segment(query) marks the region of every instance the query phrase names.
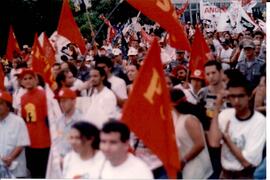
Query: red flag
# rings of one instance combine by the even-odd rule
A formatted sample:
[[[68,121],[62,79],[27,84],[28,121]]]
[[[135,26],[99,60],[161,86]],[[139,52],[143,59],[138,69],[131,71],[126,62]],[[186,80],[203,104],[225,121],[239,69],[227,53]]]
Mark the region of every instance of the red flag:
[[[8,39],[6,51],[6,57],[8,60],[12,60],[14,56],[15,55],[17,55],[15,54],[19,55],[21,50],[20,49],[19,45],[16,39],[12,26],[10,26],[9,34]]]
[[[208,60],[207,54],[210,52],[210,49],[207,44],[198,26],[196,26],[196,30],[194,35],[194,39],[192,45],[191,55],[190,58],[189,67],[191,74],[195,74],[197,76],[202,76],[204,71],[204,65]]]
[[[36,72],[43,76],[44,80],[52,87],[52,86],[54,82],[53,80],[52,82],[51,66],[49,61],[46,56],[45,56],[42,48],[38,40],[38,37],[36,33],[35,37],[34,42],[32,49],[32,69]]]
[[[5,77],[2,64],[0,62],[0,90],[5,90],[4,81],[4,77]]]
[[[143,40],[149,43],[153,43],[152,42],[154,38],[148,34],[142,29],[141,30],[141,35],[142,39],[145,39]]]
[[[108,25],[107,36],[107,40],[108,42],[112,42],[113,38],[116,36],[117,32],[117,30],[112,26],[110,21],[103,15],[100,15],[99,18],[103,20],[106,25]]]
[[[172,4],[170,0],[144,0],[146,1],[138,0],[128,0],[129,3],[144,14],[153,20],[160,24],[160,26],[164,28],[170,35],[170,40],[171,44],[170,45],[178,49],[182,49],[185,50],[190,51],[190,45],[186,35],[185,36],[184,30],[182,26],[178,21],[175,9]]]
[[[51,68],[55,62],[55,52],[45,32],[44,34],[43,47],[42,51],[43,50],[45,58],[47,59],[50,66],[50,70]],[[57,87],[57,85],[53,76],[51,72],[51,69],[49,74],[49,72],[46,74],[50,77],[47,80],[47,82],[50,86],[52,89],[53,90],[55,90]]]
[[[176,178],[176,174],[180,167],[179,157],[175,137],[173,124],[171,114],[171,108],[168,89],[167,89],[163,72],[160,55],[161,51],[156,38],[155,38],[149,51],[144,61],[144,64],[135,80],[133,90],[124,107],[122,119],[131,129],[144,143],[149,148],[160,158],[164,165],[170,178]]]
[[[77,44],[80,49],[82,53],[84,53],[86,49],[85,44],[85,42],[80,32],[79,28],[76,23],[72,14],[72,12],[69,6],[68,0],[63,0],[63,3],[61,13],[57,30],[58,34],[59,34],[65,37],[73,43]]]
[[[184,12],[188,6],[189,4],[189,0],[187,0],[185,4],[180,8],[176,8],[176,13],[178,17],[181,17]]]
[[[44,33],[43,46],[42,45],[43,49],[44,55],[48,60],[51,66],[55,63],[55,51],[48,38],[46,34],[47,33]]]

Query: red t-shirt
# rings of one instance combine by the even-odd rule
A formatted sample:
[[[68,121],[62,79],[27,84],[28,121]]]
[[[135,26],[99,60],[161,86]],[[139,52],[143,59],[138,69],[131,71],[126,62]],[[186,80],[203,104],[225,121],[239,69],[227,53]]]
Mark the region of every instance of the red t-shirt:
[[[29,146],[32,148],[46,148],[50,147],[50,136],[49,129],[47,124],[47,108],[46,95],[45,91],[39,88],[35,88],[32,90],[28,91],[21,97],[22,115],[22,116],[25,121],[26,122],[30,138],[31,145]]]

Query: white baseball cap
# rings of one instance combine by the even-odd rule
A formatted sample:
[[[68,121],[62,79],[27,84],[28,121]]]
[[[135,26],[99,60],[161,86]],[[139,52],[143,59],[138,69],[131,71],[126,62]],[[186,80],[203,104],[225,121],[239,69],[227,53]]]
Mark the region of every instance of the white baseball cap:
[[[128,51],[128,56],[133,55],[137,55],[138,53],[137,49],[133,48],[135,47],[130,47]]]
[[[112,51],[112,53],[114,56],[118,56],[118,55],[122,54],[122,51],[118,48],[114,48]]]

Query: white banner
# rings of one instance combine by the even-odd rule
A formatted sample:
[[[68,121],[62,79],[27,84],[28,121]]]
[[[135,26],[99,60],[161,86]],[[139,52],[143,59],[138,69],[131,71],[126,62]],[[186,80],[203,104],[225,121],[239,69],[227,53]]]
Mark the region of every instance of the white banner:
[[[259,29],[258,25],[252,20],[242,7],[240,3],[236,1],[234,1],[229,8],[226,13],[219,18],[217,27],[217,31],[220,32],[227,31],[231,31],[235,33],[240,33],[246,30],[250,30],[253,31],[257,29]]]

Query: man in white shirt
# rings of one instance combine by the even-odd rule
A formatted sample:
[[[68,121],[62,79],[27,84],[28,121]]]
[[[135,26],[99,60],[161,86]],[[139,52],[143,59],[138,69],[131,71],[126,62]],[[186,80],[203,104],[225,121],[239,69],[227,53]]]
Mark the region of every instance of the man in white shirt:
[[[96,66],[99,67],[103,68],[105,70],[108,80],[111,84],[111,89],[114,93],[116,95],[117,101],[117,105],[120,107],[122,107],[124,103],[127,99],[127,89],[126,84],[124,80],[112,74],[113,64],[112,60],[106,57],[100,57],[96,62]]]
[[[251,90],[247,82],[244,77],[236,77],[236,79],[230,80],[227,86],[228,90],[228,98],[233,108],[226,109],[218,113],[222,103],[223,96],[221,94],[217,99],[215,115],[211,122],[211,125],[208,138],[209,144],[213,146],[221,146],[222,149],[221,154],[222,171],[220,175],[220,179],[252,179],[255,167],[259,165],[262,159],[262,154],[266,139],[266,119],[262,114],[256,111],[250,106]]]
[[[103,123],[107,122],[110,118],[115,118],[116,116],[116,111],[117,103],[116,98],[114,94],[109,88],[110,88],[110,84],[107,80],[107,77],[105,72],[103,68],[97,67],[90,70],[90,81],[91,87],[89,90],[88,94],[90,98],[90,102],[88,107],[84,115],[84,119],[85,119],[97,126],[100,130],[102,128],[103,124]]]
[[[128,152],[129,147],[130,131],[124,123],[117,121],[112,120],[112,121],[105,123],[102,129],[100,136],[100,149],[104,154],[107,160],[106,160],[103,168],[101,172],[100,178],[105,179],[153,179],[153,175],[151,171],[147,165],[141,160]]]
[[[8,168],[15,177],[20,178],[27,177],[28,175],[26,165],[25,151],[24,148],[30,144],[29,136],[27,128],[24,120],[20,117],[9,111],[12,106],[12,97],[8,92],[0,90],[0,94],[0,166],[4,166]]]

